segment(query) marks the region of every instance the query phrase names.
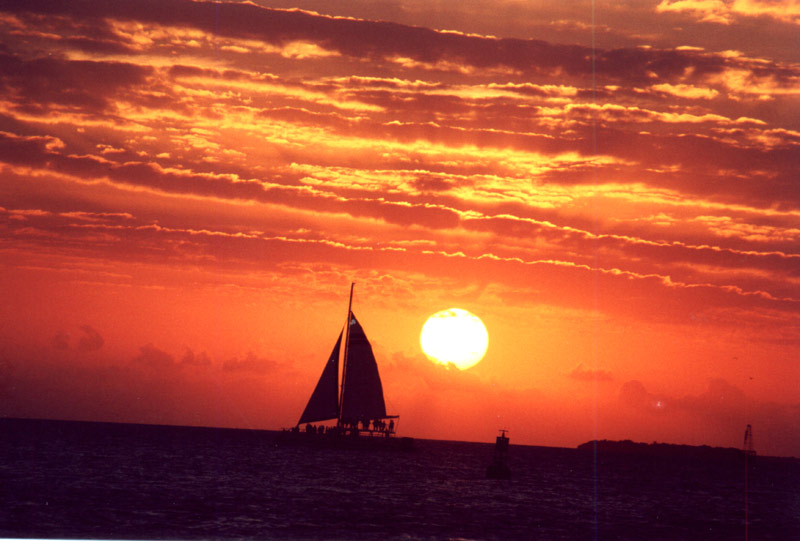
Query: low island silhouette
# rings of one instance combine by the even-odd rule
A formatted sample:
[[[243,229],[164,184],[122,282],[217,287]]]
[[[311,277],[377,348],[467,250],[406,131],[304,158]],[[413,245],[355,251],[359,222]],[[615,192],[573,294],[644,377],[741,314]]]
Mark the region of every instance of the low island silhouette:
[[[595,452],[599,454],[622,454],[655,457],[672,458],[705,459],[728,459],[735,460],[747,456],[753,457],[756,453],[752,451],[747,452],[743,449],[730,447],[714,447],[707,445],[693,445],[652,442],[652,443],[635,442],[630,440],[592,440],[577,446],[578,451]]]

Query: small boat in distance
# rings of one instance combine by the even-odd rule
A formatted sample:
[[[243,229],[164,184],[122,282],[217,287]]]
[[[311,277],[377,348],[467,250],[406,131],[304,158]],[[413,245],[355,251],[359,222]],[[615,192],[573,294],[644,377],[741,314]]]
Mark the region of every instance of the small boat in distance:
[[[381,440],[401,448],[410,448],[413,444],[413,438],[396,438],[397,421],[400,416],[387,414],[381,381],[376,360],[369,342],[361,326],[352,311],[353,288],[355,284],[351,284],[347,321],[336,342],[319,379],[296,426],[282,434],[284,441],[302,442],[351,446],[355,445],[359,447]],[[336,425],[313,425],[312,423],[336,420]],[[339,386],[340,358],[342,346],[341,381]]]
[[[507,430],[501,428],[499,437],[497,435],[492,461],[487,468],[486,474],[487,478],[494,479],[511,479],[511,472],[507,462],[508,458],[509,438],[506,436]]]

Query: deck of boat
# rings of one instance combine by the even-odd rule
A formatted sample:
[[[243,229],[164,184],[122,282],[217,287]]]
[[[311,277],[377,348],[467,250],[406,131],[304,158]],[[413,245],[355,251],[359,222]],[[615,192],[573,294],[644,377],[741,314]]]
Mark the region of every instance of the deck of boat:
[[[412,450],[414,446],[414,439],[409,437],[397,437],[383,433],[364,431],[346,434],[332,431],[324,433],[309,432],[303,431],[284,430],[276,434],[276,443],[280,445],[297,445],[317,447],[353,449],[381,449],[407,451]]]

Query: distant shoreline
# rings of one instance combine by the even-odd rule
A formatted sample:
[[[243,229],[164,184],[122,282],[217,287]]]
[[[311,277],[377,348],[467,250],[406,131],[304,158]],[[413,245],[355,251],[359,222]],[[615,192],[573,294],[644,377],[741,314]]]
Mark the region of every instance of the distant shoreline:
[[[738,460],[742,459],[747,455],[742,449],[727,447],[714,447],[706,445],[693,445],[664,443],[654,442],[650,443],[636,442],[629,440],[592,440],[577,446],[577,450],[584,452],[595,452],[603,454],[621,454],[673,458],[706,458]],[[800,462],[800,458],[792,457],[770,457],[758,456],[759,459],[764,458],[788,460]],[[751,457],[756,457],[754,453]]]

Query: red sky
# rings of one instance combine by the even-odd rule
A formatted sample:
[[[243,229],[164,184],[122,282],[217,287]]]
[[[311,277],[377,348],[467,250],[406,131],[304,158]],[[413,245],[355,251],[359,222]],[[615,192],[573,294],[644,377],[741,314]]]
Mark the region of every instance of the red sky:
[[[571,446],[596,438],[738,446],[749,423],[759,453],[800,456],[800,328],[800,3],[759,0],[587,2],[321,2],[71,1],[6,0],[0,11],[0,415],[275,429],[296,423],[344,321],[350,281],[357,282],[354,308],[377,354],[389,410],[400,414],[403,436],[488,441],[507,427],[514,443]],[[484,361],[463,373],[431,364],[419,349],[419,332],[428,315],[453,306],[474,312],[487,326],[491,344]]]

